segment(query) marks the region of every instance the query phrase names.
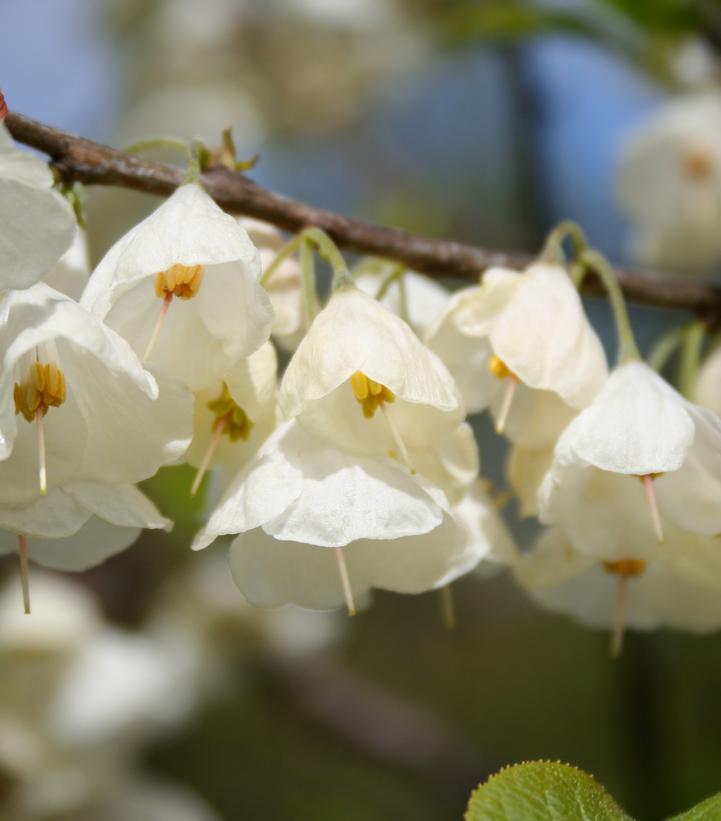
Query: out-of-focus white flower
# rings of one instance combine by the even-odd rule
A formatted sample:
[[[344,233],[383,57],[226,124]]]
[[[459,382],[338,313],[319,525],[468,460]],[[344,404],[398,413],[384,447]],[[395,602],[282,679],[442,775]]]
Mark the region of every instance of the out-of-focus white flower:
[[[127,233],[107,253],[90,278],[81,303],[115,330],[152,364],[167,371],[196,391],[212,385],[239,359],[250,355],[268,339],[273,313],[269,298],[258,282],[260,267],[258,253],[242,226],[234,218],[222,211],[198,184],[190,183],[180,187],[157,210]]]
[[[693,398],[700,405],[713,411],[721,417],[721,345],[710,352],[700,368]]]
[[[426,448],[443,430],[455,429],[465,415],[454,381],[440,359],[423,345],[407,324],[366,294],[349,284],[336,290],[323,310],[318,314],[288,366],[281,384],[280,405],[288,418],[298,418],[303,426],[343,449],[369,455],[392,455],[413,468],[410,452],[416,447]]]
[[[519,557],[514,567],[517,580],[539,604],[553,611],[571,615],[588,626],[621,628],[625,625],[640,630],[670,627],[703,633],[721,627],[721,576],[707,577],[706,583],[688,572],[684,564],[686,552],[701,551],[710,555],[718,552],[718,546],[709,539],[691,538],[691,545],[685,537],[674,545],[669,544],[655,552],[648,561],[629,559],[603,562],[577,550],[566,540],[561,529],[553,528],[543,533],[533,551]]]
[[[301,265],[296,256],[292,255],[280,262],[269,278],[263,281],[274,311],[274,317],[272,327],[272,337],[282,350],[291,352],[296,349],[304,334],[308,321],[305,314]],[[262,269],[264,274],[287,242],[280,231],[270,224],[252,218],[242,218],[241,223],[259,251]]]
[[[27,152],[17,149],[5,126],[0,121],[0,258],[2,265],[0,272],[0,291],[26,288],[38,281],[54,266],[72,242],[76,224],[72,208],[62,196],[52,189],[53,177],[46,162]]]
[[[90,266],[86,231],[77,226],[71,246],[63,255],[54,267],[43,277],[43,281],[48,285],[75,300],[79,300],[88,280],[90,273]]]
[[[395,314],[401,316],[407,309],[407,319],[416,332],[422,336],[435,319],[446,307],[450,298],[450,293],[446,288],[429,277],[412,271],[406,271],[402,276],[402,282],[392,283],[380,301]],[[393,271],[394,265],[390,264],[377,270],[361,273],[353,279],[359,288],[373,297],[377,295],[385,278]]]
[[[6,506],[26,506],[38,496],[38,473],[41,492],[76,481],[95,481],[106,484],[130,484],[152,476],[161,465],[176,461],[188,447],[192,428],[192,396],[175,381],[163,377],[159,395],[158,384],[122,338],[72,300],[42,283],[29,289],[11,292],[7,299],[7,316],[0,328],[0,348],[4,356],[0,380],[0,503]]]
[[[4,797],[3,818],[19,819],[71,818],[81,820],[141,817],[158,821],[182,819],[205,821],[214,817],[201,801],[183,793],[184,811],[172,787],[159,785],[136,774],[129,759],[137,755],[138,747],[188,714],[197,694],[186,674],[187,661],[160,640],[104,627],[94,598],[84,588],[47,573],[36,573],[37,606],[32,618],[18,616],[14,579],[0,590],[0,665],[4,673],[0,682],[0,767],[12,780],[12,790]],[[139,811],[127,792],[145,801]]]
[[[24,506],[0,506],[0,554],[16,553],[19,548],[18,535],[26,538],[29,558],[38,563],[58,570],[79,571],[97,565],[134,543],[143,529],[170,529],[173,523],[161,515],[147,497],[131,485],[105,485],[100,483],[72,482],[64,486],[54,488],[45,496],[41,496]]]
[[[415,593],[442,585],[466,569],[465,534],[449,513],[443,494],[410,474],[393,460],[351,454],[333,448],[293,421],[282,426],[261,448],[256,458],[234,481],[192,545],[201,550],[221,535],[239,534],[231,548],[231,567],[237,584],[250,602],[266,607],[290,603],[315,609],[332,609],[349,600],[336,562],[344,558],[354,597],[365,597],[372,587]]]
[[[540,489],[539,500],[541,522],[560,525],[576,550],[602,560],[651,559],[663,538],[663,520],[687,532],[710,536],[721,532],[721,419],[713,413],[688,402],[650,368],[635,360],[614,370],[597,398],[570,423],[557,442],[553,464]]]
[[[249,357],[238,362],[213,386],[195,394],[194,431],[192,442],[185,459],[199,469],[192,491],[197,490],[204,473],[209,467],[219,466],[229,473],[237,471],[256,451],[275,428],[278,418],[276,399],[277,377],[277,359],[273,345],[266,342],[261,348]]]
[[[721,213],[721,95],[715,91],[673,99],[630,135],[625,145],[619,171],[618,192],[621,205],[631,219],[633,230],[633,250],[638,260],[653,266],[677,269],[687,273],[691,270],[710,273],[721,260],[721,235],[718,230]]]
[[[466,289],[458,293],[426,335],[427,344],[443,359],[457,379],[469,411],[480,411],[490,406],[497,422],[497,429],[506,433],[511,440],[525,447],[537,448],[551,443],[579,409],[590,403],[600,389],[607,375],[607,365],[601,344],[585,315],[578,293],[563,268],[545,263],[535,263],[523,273],[501,268],[490,269],[484,274],[480,287]]]

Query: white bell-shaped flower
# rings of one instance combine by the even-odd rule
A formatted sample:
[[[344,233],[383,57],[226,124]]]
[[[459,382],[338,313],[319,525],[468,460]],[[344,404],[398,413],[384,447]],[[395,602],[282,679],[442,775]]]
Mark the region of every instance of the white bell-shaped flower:
[[[271,332],[273,339],[282,350],[292,352],[300,342],[309,323],[305,313],[301,265],[296,255],[291,255],[280,262],[269,278],[262,280],[273,307],[274,315]],[[287,242],[280,231],[272,225],[252,218],[242,218],[240,222],[257,248],[260,256],[262,271],[266,272]]]
[[[18,552],[21,548],[21,539],[26,539],[27,556],[35,562],[57,570],[80,571],[96,565],[126,548],[136,541],[142,529],[171,529],[172,523],[160,514],[150,500],[132,485],[108,485],[97,482],[70,482],[23,506],[0,506],[0,554]]]
[[[240,360],[213,386],[195,394],[195,407],[193,423],[193,440],[186,454],[186,460],[198,469],[192,492],[196,491],[206,470],[218,466],[233,474],[250,459],[275,428],[277,421],[277,357],[272,343],[266,343],[251,356]]]
[[[68,202],[52,188],[54,180],[47,163],[36,156],[17,148],[6,128],[0,120],[0,259],[2,263],[0,270],[0,291],[26,288],[38,281],[54,266],[71,244],[76,228],[75,216]]]
[[[597,398],[570,423],[557,442],[552,466],[539,491],[540,518],[544,523],[561,525],[574,549],[603,560],[652,558],[664,536],[665,523],[688,532],[710,536],[721,532],[721,419],[714,414],[687,401],[646,365],[634,360],[614,370]]]
[[[397,315],[406,318],[413,329],[422,336],[448,304],[451,295],[443,285],[427,276],[411,271],[405,271],[399,281],[390,285],[379,301]],[[359,288],[371,296],[376,297],[386,277],[391,275],[395,266],[392,262],[376,270],[361,273],[353,278]]]
[[[607,375],[606,359],[600,341],[585,315],[580,298],[565,270],[559,266],[538,262],[522,273],[500,268],[486,270],[479,287],[466,289],[457,293],[426,335],[426,342],[446,363],[458,382],[469,410],[475,412],[490,407],[496,419],[497,430],[524,447],[541,447],[553,441],[578,410],[590,403],[600,389]]]
[[[12,506],[28,505],[41,492],[75,481],[96,481],[108,484],[131,484],[152,476],[160,466],[177,461],[189,446],[192,429],[192,395],[176,381],[162,376],[161,388],[123,339],[78,304],[42,283],[26,290],[11,292],[7,299],[7,316],[0,328],[0,348],[3,352],[3,365],[0,374],[0,504]]]
[[[156,211],[132,229],[111,248],[94,271],[82,297],[82,304],[124,337],[148,363],[168,371],[196,391],[210,386],[240,358],[249,356],[268,339],[273,313],[269,298],[259,283],[260,261],[257,251],[239,221],[222,211],[200,186],[191,182],[178,188]]]
[[[721,577],[717,572],[714,578],[707,574],[705,580],[689,571],[684,563],[687,552],[696,552],[710,557],[719,551],[713,540],[696,538],[675,545],[675,549],[660,549],[650,560],[628,559],[601,561],[574,549],[560,528],[551,528],[542,534],[531,553],[521,555],[513,566],[516,578],[538,604],[553,611],[570,615],[586,625],[603,628],[610,627],[614,632],[612,649],[616,655],[620,650],[622,630],[626,627],[642,630],[670,627],[697,632],[707,632],[721,627]]]
[[[236,581],[250,602],[266,607],[289,602],[316,609],[330,609],[366,596],[371,586],[415,594],[447,583],[457,570],[465,572],[467,560],[464,529],[455,523],[442,494],[391,459],[355,455],[333,448],[294,421],[281,426],[260,450],[254,461],[237,476],[193,544],[195,550],[205,547],[221,535],[239,534],[231,548],[231,564]]]
[[[662,108],[630,135],[624,148],[618,181],[619,201],[631,220],[633,229],[633,251],[638,259],[648,265],[685,271],[710,272],[721,260],[721,237],[717,229],[721,215],[721,93],[711,93],[676,98]]]
[[[303,425],[340,448],[369,455],[392,455],[414,469],[410,453],[416,447],[425,448],[443,429],[455,429],[465,415],[454,381],[439,358],[425,347],[407,324],[351,283],[337,288],[325,308],[318,314],[288,366],[281,384],[280,404],[287,418],[298,418]]]

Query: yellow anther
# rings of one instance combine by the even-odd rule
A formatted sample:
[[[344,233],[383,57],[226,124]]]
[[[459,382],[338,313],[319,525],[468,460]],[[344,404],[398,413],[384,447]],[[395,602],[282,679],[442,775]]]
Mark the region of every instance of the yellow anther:
[[[362,371],[356,371],[351,375],[350,380],[354,395],[359,404],[361,404],[363,416],[368,419],[373,418],[377,409],[385,403],[391,403],[395,401],[395,395],[387,386],[368,378]]]
[[[619,560],[607,561],[602,562],[604,568],[608,573],[628,578],[633,578],[641,576],[645,571],[647,564],[645,561],[637,559],[623,559]]]
[[[350,378],[351,385],[357,402],[363,402],[369,394],[369,381],[365,374],[359,371],[355,371]]]
[[[699,146],[690,148],[686,151],[682,158],[683,167],[688,177],[697,180],[705,180],[711,178],[714,168],[714,162],[711,154],[706,148]]]
[[[199,265],[189,266],[175,264],[165,271],[156,274],[155,283],[155,292],[158,297],[165,297],[170,294],[181,299],[190,299],[196,295],[201,285],[203,274],[203,267]]]
[[[31,366],[27,379],[22,383],[16,383],[13,391],[16,413],[21,413],[28,422],[33,422],[39,412],[43,417],[50,407],[58,407],[64,403],[66,396],[66,388],[64,374],[55,364],[34,362]]]
[[[223,422],[223,433],[227,435],[233,443],[241,439],[246,442],[252,433],[253,423],[241,407],[237,405],[230,395],[227,385],[223,381],[220,395],[215,399],[207,403],[207,407],[214,415],[213,430]]]
[[[488,369],[497,379],[502,380],[515,375],[512,372],[504,362],[499,357],[494,354],[488,359]]]

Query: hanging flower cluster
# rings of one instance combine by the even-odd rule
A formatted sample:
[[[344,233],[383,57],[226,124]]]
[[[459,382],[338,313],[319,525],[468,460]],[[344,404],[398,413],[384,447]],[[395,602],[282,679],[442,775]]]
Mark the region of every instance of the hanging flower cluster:
[[[141,529],[172,526],[134,485],[166,465],[188,462],[197,469],[191,495],[213,474],[212,509],[192,545],[197,551],[230,536],[230,571],[245,598],[259,606],[296,605],[316,609],[365,607],[374,588],[412,594],[447,587],[462,574],[506,566],[538,602],[594,625],[613,626],[614,649],[620,649],[623,627],[673,626],[699,630],[721,625],[717,535],[721,530],[721,402],[716,389],[719,355],[712,353],[695,383],[709,410],[692,403],[640,359],[614,273],[572,226],[560,225],[538,260],[522,271],[493,267],[475,285],[451,295],[434,282],[381,260],[364,260],[352,274],[328,235],[311,227],[287,243],[270,225],[227,215],[193,178],[114,244],[89,276],[83,236],[42,162],[18,150],[0,126],[0,199],[11,218],[0,227],[0,246],[8,263],[0,273],[0,528],[0,551],[19,553],[28,611],[28,559],[68,571],[90,567],[132,543]],[[521,515],[535,515],[545,527],[532,550],[517,550],[498,512],[501,500],[479,476],[479,450],[466,414],[491,413],[496,432],[511,441],[506,472]],[[599,276],[609,291],[619,330],[619,364],[609,372],[603,347],[585,313],[577,288],[587,272]],[[329,263],[334,277],[325,299],[316,288],[315,255]],[[569,269],[561,250],[570,235],[578,254]],[[29,243],[23,223],[41,227],[45,241]],[[278,349],[288,364],[279,378]]]

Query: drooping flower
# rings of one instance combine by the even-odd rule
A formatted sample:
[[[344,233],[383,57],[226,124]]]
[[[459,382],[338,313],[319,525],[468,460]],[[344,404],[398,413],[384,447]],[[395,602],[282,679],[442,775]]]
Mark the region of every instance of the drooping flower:
[[[94,271],[82,297],[82,304],[130,342],[135,351],[152,365],[166,370],[197,392],[217,381],[237,360],[250,355],[268,339],[273,313],[269,298],[259,283],[260,265],[258,254],[241,223],[221,210],[199,185],[191,183],[179,187],[159,208],[115,243]]]
[[[711,536],[721,532],[721,419],[711,412],[690,403],[647,366],[636,360],[616,368],[595,400],[569,424],[556,445],[553,463],[540,488],[539,501],[541,522],[560,525],[574,549],[602,560],[651,559],[664,537],[665,522],[689,533]]]
[[[621,205],[631,219],[633,228],[632,247],[636,257],[642,262],[656,267],[709,273],[721,260],[721,238],[717,229],[721,213],[721,94],[712,92],[673,99],[630,135],[624,149],[618,180],[618,192]]]
[[[192,493],[198,488],[206,469],[218,465],[231,475],[250,459],[277,425],[277,357],[272,343],[266,343],[249,357],[240,360],[215,385],[195,394],[195,407],[193,425],[193,440],[186,454],[186,461],[198,468]]]
[[[593,400],[607,376],[607,366],[601,343],[586,317],[577,291],[563,268],[539,261],[522,273],[499,267],[486,271],[479,287],[459,292],[426,335],[427,344],[444,360],[458,381],[470,412],[490,407],[496,419],[497,430],[524,447],[537,448],[551,443],[575,414]],[[469,363],[478,366],[471,371]]]
[[[12,291],[7,298],[7,316],[0,328],[0,349],[5,353],[0,377],[0,505],[26,506],[41,492],[77,481],[96,481],[108,484],[131,484],[153,475],[161,465],[177,462],[189,445],[192,427],[192,395],[173,379],[158,376],[163,390],[122,338],[69,298],[41,283],[23,291]]]
[[[721,577],[716,556],[719,551],[714,539],[678,533],[646,559],[630,558],[604,561],[575,549],[559,528],[550,528],[541,535],[534,549],[529,553],[519,555],[513,567],[516,579],[535,601],[552,611],[570,615],[591,627],[612,628],[612,654],[619,655],[624,627],[642,630],[670,627],[697,632],[707,632],[721,627]]]
[[[280,404],[287,418],[298,418],[303,426],[340,448],[360,454],[393,456],[414,469],[410,453],[415,447],[425,448],[442,431],[455,429],[465,415],[454,381],[439,358],[423,345],[407,324],[353,285],[343,285],[334,292],[325,308],[318,314],[288,366],[281,384]]]
[[[201,550],[221,535],[239,534],[231,546],[231,564],[236,581],[250,602],[263,606],[292,603],[316,609],[331,609],[366,596],[371,586],[411,593],[442,586],[468,567],[465,532],[451,516],[443,494],[393,460],[348,453],[328,444],[294,421],[279,428],[259,451],[255,459],[234,480],[192,546]]]
[[[69,203],[53,189],[53,176],[46,162],[31,154],[16,147],[5,126],[0,122],[0,259],[2,263],[0,271],[0,291],[26,288],[38,281],[54,266],[71,244],[76,228],[75,217]]]

